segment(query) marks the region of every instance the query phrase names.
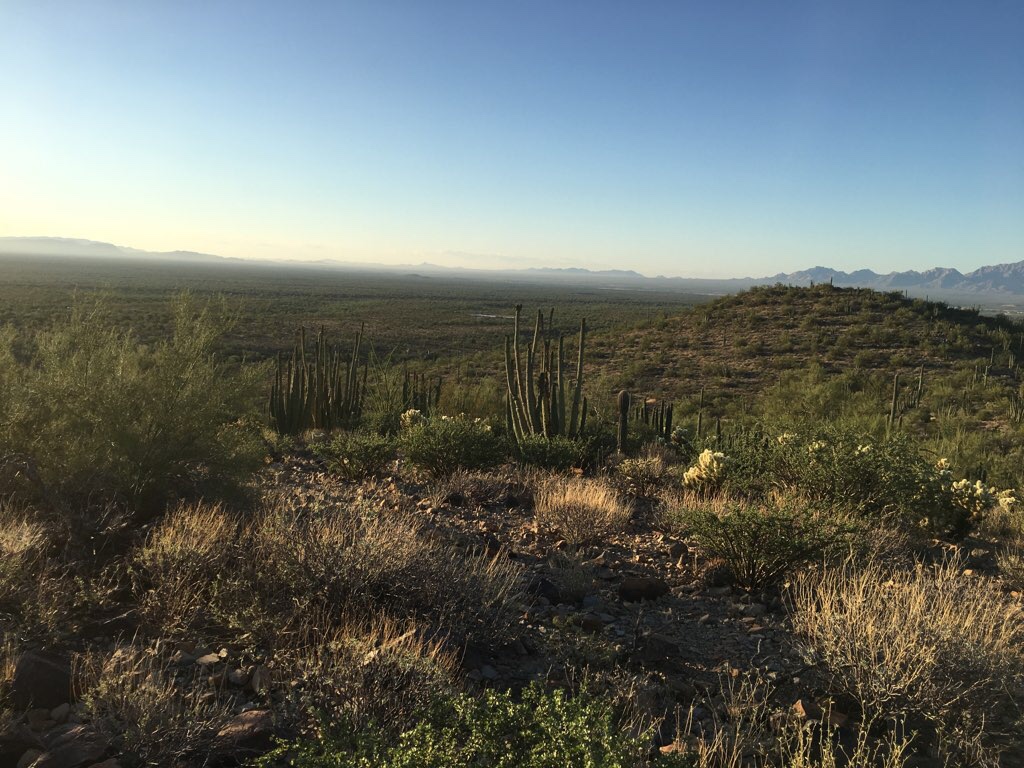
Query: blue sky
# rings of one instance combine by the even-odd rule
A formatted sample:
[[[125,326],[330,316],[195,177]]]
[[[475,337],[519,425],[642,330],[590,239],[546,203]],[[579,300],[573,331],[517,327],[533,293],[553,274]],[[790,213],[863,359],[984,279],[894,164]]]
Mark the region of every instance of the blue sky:
[[[153,250],[186,249],[238,256],[491,266],[573,266],[633,268],[649,274],[708,276],[764,275],[821,264],[847,269],[969,268],[1024,259],[1024,3],[1018,2],[595,2],[301,2],[0,0],[0,235],[46,235],[88,238]]]

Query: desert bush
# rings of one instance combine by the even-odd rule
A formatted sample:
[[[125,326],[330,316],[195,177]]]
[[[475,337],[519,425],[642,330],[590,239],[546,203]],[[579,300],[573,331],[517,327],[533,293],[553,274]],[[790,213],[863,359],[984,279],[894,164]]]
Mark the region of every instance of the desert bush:
[[[544,481],[535,496],[535,519],[538,527],[555,531],[571,544],[576,545],[599,539],[604,536],[624,530],[631,516],[631,507],[622,501],[611,486],[604,480],[553,476]]]
[[[664,460],[658,455],[638,458],[628,458],[619,463],[617,470],[618,479],[626,494],[638,499],[649,500],[654,499],[658,494],[667,476],[668,470]]]
[[[239,525],[224,508],[217,504],[197,503],[190,505],[182,505],[167,515],[151,532],[133,559],[141,577],[140,612],[166,634],[194,629],[198,623],[207,618],[207,609],[219,580],[230,572]]]
[[[319,449],[318,453],[327,460],[330,470],[348,480],[357,481],[383,474],[388,468],[395,453],[395,445],[393,440],[372,432],[342,432],[333,436],[327,444]]]
[[[370,728],[376,723],[410,724],[414,716],[440,694],[455,691],[457,660],[440,637],[428,641],[423,631],[411,622],[402,623],[380,615],[359,620],[323,621],[313,615],[295,632],[295,640],[275,655],[275,669],[285,680],[298,682],[287,687],[288,698],[282,707],[294,722],[348,722],[358,728]]]
[[[502,462],[505,456],[504,445],[486,422],[462,416],[454,417],[438,417],[421,419],[403,428],[400,437],[400,446],[406,459],[414,466],[436,476],[449,474],[460,468],[469,469],[486,469],[496,466]]]
[[[596,576],[594,566],[581,559],[577,554],[557,552],[549,560],[548,565],[562,602],[567,603],[578,603],[594,591]]]
[[[420,619],[455,636],[487,642],[496,641],[511,632],[519,578],[518,567],[506,558],[469,557],[455,544],[428,532],[417,515],[358,503],[307,508],[279,500],[267,504],[241,531],[231,559],[215,582],[208,608],[218,624],[263,637],[271,646],[281,627],[311,615],[356,617],[386,612],[396,618]]]
[[[632,768],[643,763],[647,750],[646,739],[630,733],[610,704],[585,692],[571,698],[559,690],[548,693],[531,684],[518,699],[508,692],[486,691],[479,697],[460,695],[443,698],[434,705],[415,726],[392,738],[380,728],[366,729],[345,728],[322,734],[321,738],[293,742],[262,758],[259,764],[268,768],[283,760],[300,768],[353,768],[371,766],[382,768],[468,768],[476,765],[497,768],[564,768],[568,766],[599,766],[603,768]]]
[[[937,566],[895,571],[885,567],[842,565],[799,580],[794,594],[793,625],[809,656],[829,672],[832,685],[855,700],[867,717],[906,719],[931,726],[940,746],[949,752],[976,739],[978,732],[990,727],[999,708],[1011,702],[1024,669],[1021,647],[1024,627],[1019,605],[989,580],[964,576],[958,564],[952,561]]]
[[[871,721],[860,723],[852,740],[840,739],[829,723],[827,707],[821,722],[804,721],[791,710],[782,709],[772,703],[777,690],[757,673],[726,678],[717,696],[701,702],[711,721],[711,727],[703,727],[695,718],[696,704],[692,704],[684,716],[678,716],[677,735],[668,765],[691,768],[744,768],[752,764],[804,768],[901,768],[906,765],[911,740],[897,724],[881,724]]]
[[[553,471],[567,471],[571,469],[583,467],[587,462],[588,454],[588,444],[584,441],[561,436],[546,437],[542,435],[525,435],[518,445],[519,459],[527,465]]]
[[[693,498],[680,509],[670,514],[676,523],[691,534],[710,555],[723,561],[738,585],[747,590],[756,590],[773,585],[811,563],[841,551],[849,545],[858,527],[832,510],[818,511],[801,499],[776,495],[762,502],[736,501],[720,498],[709,501]]]
[[[217,733],[232,715],[229,704],[213,693],[203,677],[196,673],[191,678],[175,671],[161,649],[122,645],[110,653],[87,653],[78,658],[75,667],[75,687],[86,716],[95,730],[105,737],[122,756],[122,762],[148,765],[169,764],[188,757],[208,757]]]
[[[211,307],[197,308],[184,297],[177,302],[172,338],[147,347],[137,342],[131,331],[120,328],[104,314],[102,306],[76,302],[69,317],[33,338],[31,363],[17,364],[5,372],[5,407],[0,412],[0,455],[14,453],[30,457],[50,487],[75,498],[120,498],[142,503],[154,502],[169,491],[189,489],[210,481],[235,479],[254,466],[260,452],[256,431],[238,421],[250,411],[256,372],[240,373],[214,360],[214,345],[228,322]],[[12,357],[9,351],[0,354],[5,360]]]

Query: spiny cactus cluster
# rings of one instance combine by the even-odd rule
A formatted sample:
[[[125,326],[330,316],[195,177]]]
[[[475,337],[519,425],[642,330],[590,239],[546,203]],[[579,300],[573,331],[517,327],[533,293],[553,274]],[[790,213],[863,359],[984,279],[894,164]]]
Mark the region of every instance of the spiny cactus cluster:
[[[513,336],[505,338],[505,356],[507,391],[507,422],[520,445],[528,436],[539,435],[549,438],[557,436],[578,437],[585,426],[587,401],[583,394],[583,361],[586,326],[585,319],[580,324],[576,373],[570,386],[567,381],[568,377],[564,372],[564,338],[560,333],[555,344],[551,329],[554,309],[549,315],[547,332],[545,328],[543,312],[538,311],[532,342],[526,349],[524,360],[520,352],[519,337],[519,325],[522,306],[515,307]],[[572,389],[571,393],[567,393],[567,385]]]
[[[275,429],[282,434],[297,434],[310,429],[330,430],[354,425],[359,419],[366,387],[366,368],[359,374],[359,353],[362,336],[362,328],[356,336],[351,356],[346,360],[337,349],[328,349],[324,328],[320,329],[311,356],[307,356],[305,328],[299,328],[297,342],[289,359],[279,354],[277,369],[269,400],[269,411]]]
[[[674,407],[670,402],[646,399],[633,406],[630,413],[631,419],[636,422],[642,422],[646,425],[653,428],[658,436],[668,439],[672,432],[673,413]]]

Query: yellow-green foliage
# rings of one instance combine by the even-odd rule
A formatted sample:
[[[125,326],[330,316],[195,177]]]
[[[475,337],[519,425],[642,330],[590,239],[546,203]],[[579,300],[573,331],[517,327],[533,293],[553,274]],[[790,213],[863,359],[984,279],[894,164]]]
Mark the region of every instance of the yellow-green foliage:
[[[205,480],[233,476],[242,468],[251,466],[258,450],[254,431],[243,428],[238,420],[251,410],[255,370],[243,376],[213,359],[214,345],[226,326],[226,316],[209,306],[199,307],[183,297],[176,302],[174,330],[170,338],[145,347],[104,312],[103,305],[77,302],[68,316],[31,339],[31,361],[14,362],[9,331],[0,341],[0,374],[3,378],[0,415],[0,454],[20,454],[35,464],[46,485],[77,496],[147,499],[172,488],[192,487]]]

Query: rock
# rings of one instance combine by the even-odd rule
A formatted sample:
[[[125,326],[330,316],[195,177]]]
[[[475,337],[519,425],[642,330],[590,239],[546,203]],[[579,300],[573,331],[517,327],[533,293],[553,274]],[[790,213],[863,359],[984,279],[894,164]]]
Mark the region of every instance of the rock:
[[[21,755],[20,759],[16,763],[16,768],[27,768],[32,765],[43,752],[38,749],[29,749]]]
[[[269,669],[262,665],[256,665],[250,673],[250,678],[248,684],[253,693],[259,694],[265,691],[269,688],[271,681],[271,674]]]
[[[50,718],[57,723],[63,723],[67,721],[70,713],[70,704],[66,702],[54,708],[49,714]]]
[[[768,611],[767,606],[761,603],[750,603],[752,604],[742,606],[740,610],[742,614],[748,617],[762,617],[766,615]]]
[[[489,680],[496,680],[499,676],[497,670],[493,667],[485,664],[480,669],[480,673],[483,678]]]
[[[822,709],[812,701],[805,699],[799,699],[793,705],[793,711],[802,719],[820,722],[823,718],[824,714]]]
[[[63,732],[48,745],[48,749],[32,764],[32,768],[83,768],[100,761],[108,750],[109,746],[96,732],[83,725],[76,725]]]
[[[652,663],[664,661],[674,657],[678,654],[679,648],[677,641],[663,635],[652,633],[642,638],[639,653],[640,659],[645,662]]]
[[[219,654],[212,653],[208,653],[196,659],[195,663],[201,666],[211,666],[220,662],[222,659]]]
[[[273,714],[268,709],[257,709],[241,713],[233,718],[221,728],[216,737],[216,750],[223,753],[240,754],[259,754],[272,748],[272,739],[274,732]]]
[[[22,654],[17,660],[10,686],[10,699],[15,708],[22,709],[37,707],[51,709],[69,701],[71,697],[71,666],[68,658],[56,653],[41,651],[29,651]]]
[[[600,607],[602,604],[602,600],[600,595],[592,594],[584,597],[582,601],[582,607],[589,609],[594,609]]]
[[[248,684],[250,678],[248,673],[244,670],[235,668],[227,672],[227,681],[232,685],[239,687],[243,687]]]
[[[28,750],[35,750],[41,754],[44,745],[39,735],[32,732],[25,724],[9,722],[0,732],[0,766],[6,768],[16,766],[20,756]]]
[[[172,665],[181,666],[187,666],[195,663],[196,657],[182,650],[177,650],[172,655],[169,660]]]
[[[116,758],[110,758],[99,763],[95,763],[87,768],[121,768],[120,764]]]
[[[527,588],[529,593],[546,599],[552,604],[558,604],[561,600],[560,592],[555,584],[546,578],[542,577],[532,580]]]
[[[668,593],[670,588],[665,581],[656,577],[627,577],[621,583],[618,590],[619,597],[623,600],[629,602],[638,602],[642,600],[654,600]]]
[[[585,614],[580,621],[580,626],[584,631],[592,633],[600,633],[603,629],[605,624],[599,616],[592,614]]]

